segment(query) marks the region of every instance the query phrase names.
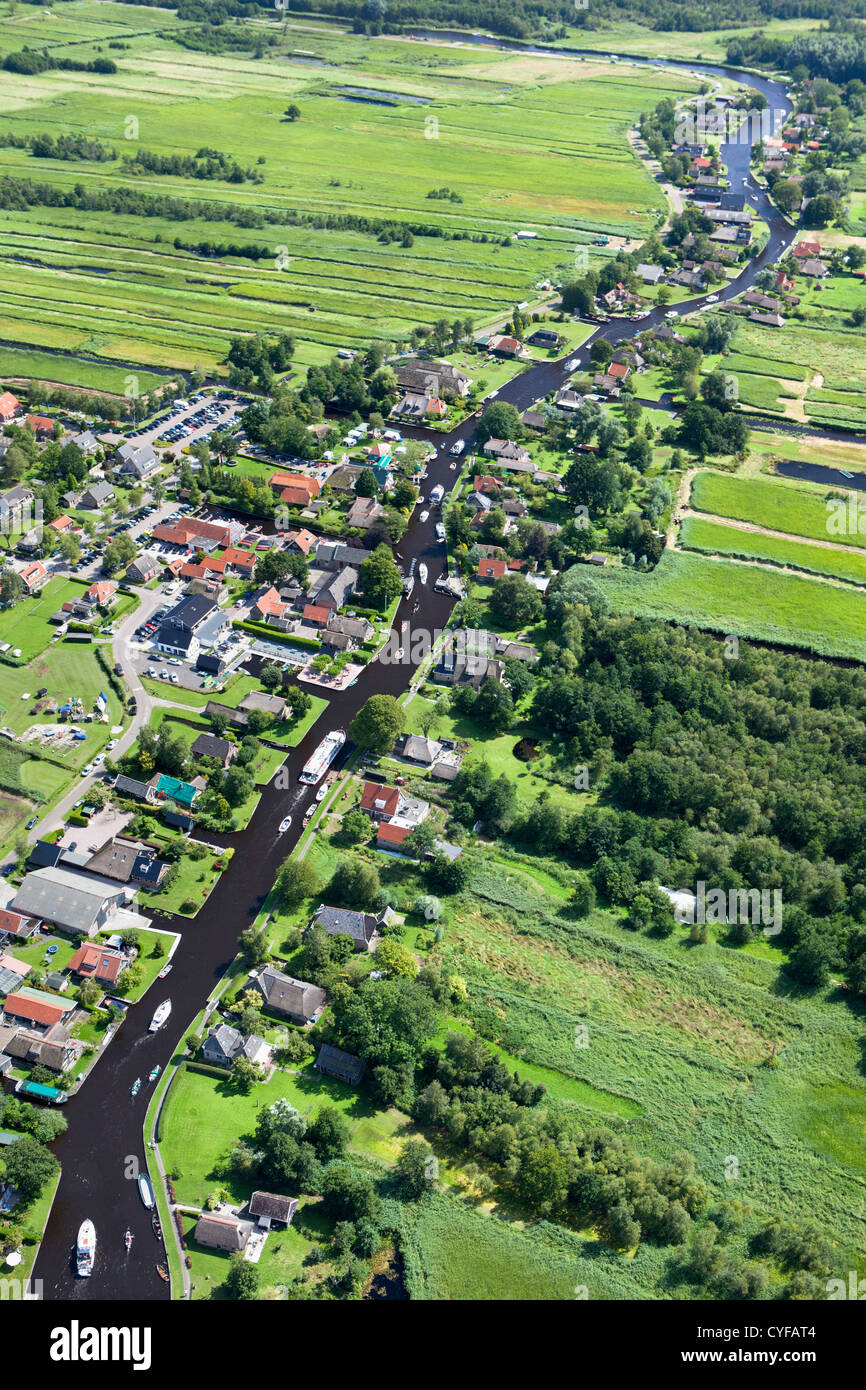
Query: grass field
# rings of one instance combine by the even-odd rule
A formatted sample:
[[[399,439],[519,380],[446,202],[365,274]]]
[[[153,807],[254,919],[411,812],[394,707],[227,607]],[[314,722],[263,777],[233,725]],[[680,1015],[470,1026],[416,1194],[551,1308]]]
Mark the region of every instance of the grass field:
[[[43,651],[56,631],[49,621],[50,617],[64,602],[80,597],[86,587],[79,582],[58,577],[48,581],[36,596],[22,598],[11,607],[0,612],[0,642],[8,642],[13,649],[20,649],[21,657],[13,659],[28,663]]]
[[[695,510],[752,523],[785,533],[811,539],[828,540],[841,545],[863,545],[864,536],[856,534],[838,535],[829,529],[828,524],[835,512],[826,505],[830,490],[816,487],[811,491],[801,483],[789,483],[782,479],[768,479],[718,474],[710,471],[701,471],[693,479],[690,503]],[[840,496],[838,490],[833,492],[832,497]]]
[[[866,555],[831,549],[743,530],[718,522],[696,517],[687,517],[680,528],[680,544],[687,549],[762,560],[779,565],[842,579],[852,583],[866,585]]]
[[[615,610],[770,642],[801,647],[826,655],[866,660],[866,604],[857,592],[825,584],[818,580],[787,574],[773,574],[767,569],[694,554],[678,553],[666,552],[654,571],[646,576],[621,568],[609,568],[593,575]]]
[[[145,13],[142,7],[83,3],[58,18],[45,12],[15,20],[4,46],[48,46],[53,56],[93,57],[99,40],[122,39],[113,76],[68,72],[7,76],[0,99],[0,125],[19,135],[81,133],[114,147],[118,157],[98,164],[34,158],[27,149],[0,148],[0,177],[40,179],[59,189],[123,189],[261,211],[266,225],[245,229],[227,217],[182,219],[63,207],[0,211],[0,335],[17,353],[0,361],[9,374],[69,381],[80,358],[82,383],[117,390],[128,365],[144,373],[140,389],[171,368],[219,367],[231,336],[241,330],[291,331],[298,338],[300,365],[377,336],[407,334],[414,324],[469,316],[478,328],[502,318],[514,303],[534,297],[536,283],[573,262],[574,247],[598,233],[641,237],[654,226],[659,192],[624,140],[626,127],[662,97],[696,89],[693,76],[548,57],[532,57],[287,29],[264,57],[211,55],[180,47],[171,36],[185,27],[174,15]],[[121,161],[139,146],[162,154],[193,153],[203,145],[216,147],[265,176],[261,185],[132,173]],[[414,245],[384,244],[364,230],[294,224],[282,218],[336,213],[417,225]],[[254,244],[268,252],[262,259],[205,258],[173,244],[176,237],[193,245],[203,240]],[[392,94],[385,103],[349,100],[351,86]],[[290,56],[299,41],[324,61],[310,65]],[[301,106],[301,120],[281,119],[288,99]],[[537,240],[517,243],[513,234],[524,226],[537,232]],[[456,200],[429,199],[430,190],[452,189]],[[127,140],[129,113],[136,112],[136,138]]]

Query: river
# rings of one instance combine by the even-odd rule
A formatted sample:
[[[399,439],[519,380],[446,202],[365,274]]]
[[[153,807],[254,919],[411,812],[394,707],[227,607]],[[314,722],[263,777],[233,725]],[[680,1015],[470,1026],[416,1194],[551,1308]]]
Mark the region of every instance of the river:
[[[151,1089],[146,1082],[135,1101],[129,1091],[137,1076],[145,1077],[155,1062],[164,1068],[235,954],[239,933],[256,918],[281,864],[302,833],[301,814],[314,790],[297,783],[297,774],[328,728],[347,727],[365,700],[375,693],[402,694],[410,684],[413,667],[408,663],[399,665],[369,664],[354,687],[331,698],[329,708],[303,742],[286,759],[291,782],[290,790],[266,789],[248,829],[234,836],[206,836],[211,842],[234,846],[233,860],[196,920],[155,918],[155,925],[183,931],[168,981],[149,990],[145,1001],[131,1010],[114,1041],[105,1050],[82,1089],[64,1108],[70,1127],[54,1146],[63,1172],[33,1277],[42,1281],[44,1298],[64,1301],[169,1299],[169,1290],[154,1271],[163,1254],[138,1195],[134,1172],[144,1161],[142,1124]],[[413,616],[413,602],[402,603],[396,619],[430,631],[445,627],[454,601],[433,591],[433,584],[446,568],[444,549],[434,538],[435,515],[423,523],[415,516],[398,550],[406,569],[413,558],[427,563],[430,583],[413,594],[421,609]],[[793,232],[759,188],[744,186],[749,167],[749,147],[740,143],[721,147],[733,192],[744,192],[771,229],[768,244],[727,287],[716,291],[725,300],[747,289],[764,263],[777,260],[793,239]],[[613,343],[631,338],[636,328],[630,321],[613,321],[600,326],[578,351],[534,367],[501,388],[497,397],[524,410],[564,383],[566,360],[586,361],[590,344],[600,336]],[[688,62],[679,65],[712,76],[724,76],[759,89],[776,110],[792,109],[781,84],[732,69]],[[75,1278],[71,1259],[78,1229],[85,1217],[94,1221],[99,1241],[94,1271],[90,1279]],[[427,492],[439,482],[448,490],[454,481],[447,449],[457,439],[468,440],[475,426],[468,420],[447,436],[434,435],[440,454],[428,467]],[[413,36],[543,53],[549,50],[464,35],[418,30]],[[153,1010],[166,994],[174,1006],[167,1026],[154,1036],[147,1032]],[[643,331],[663,321],[664,309],[655,310],[640,324]],[[131,1254],[124,1253],[123,1233],[129,1225],[135,1238]],[[290,830],[279,837],[277,826],[288,813],[294,818]],[[684,310],[706,298],[701,296],[678,307]]]

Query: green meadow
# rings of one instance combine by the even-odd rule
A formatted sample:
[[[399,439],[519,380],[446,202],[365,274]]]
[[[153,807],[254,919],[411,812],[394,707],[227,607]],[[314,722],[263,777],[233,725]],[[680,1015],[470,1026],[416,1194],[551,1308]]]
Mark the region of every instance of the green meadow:
[[[608,568],[593,575],[615,610],[638,616],[655,618],[722,633],[805,648],[820,654],[866,660],[866,603],[859,593],[803,576],[771,572],[765,568],[702,555],[667,551],[653,572],[646,575],[619,567]]]
[[[655,225],[661,194],[627,146],[625,131],[643,109],[695,87],[692,77],[544,56],[536,58],[314,32],[264,23],[262,30],[281,37],[263,56],[210,54],[181,47],[174,37],[186,27],[171,13],[132,6],[86,4],[27,15],[7,26],[3,49],[45,45],[53,57],[92,58],[103,41],[115,42],[116,75],[52,71],[34,77],[6,73],[0,97],[0,135],[80,134],[112,146],[117,156],[104,162],[35,158],[28,149],[0,147],[0,176],[44,182],[59,190],[124,190],[226,205],[262,214],[266,225],[247,229],[232,220],[179,219],[62,207],[0,209],[0,335],[18,355],[0,359],[12,374],[67,382],[75,358],[82,359],[82,382],[115,390],[126,366],[157,375],[175,368],[220,367],[232,335],[242,329],[295,334],[300,365],[382,334],[398,337],[439,318],[471,318],[477,328],[501,320],[515,302],[537,298],[540,280],[572,264],[575,246],[599,232],[642,237]],[[131,172],[121,160],[141,147],[163,155],[192,154],[207,145],[262,174],[260,185]],[[382,243],[374,232],[280,222],[283,215],[344,215],[417,225],[413,244]],[[207,258],[173,244],[175,239],[255,245],[267,253],[262,259]],[[348,87],[384,94],[374,100],[351,100]],[[300,62],[291,53],[300,44],[322,62]],[[288,100],[301,107],[300,120],[283,119]],[[446,187],[455,197],[431,199],[427,193]],[[535,230],[533,241],[515,241],[519,229]]]
[[[844,549],[832,549],[744,530],[718,522],[696,517],[687,517],[680,528],[680,544],[687,549],[760,560],[781,566],[807,571],[866,586],[866,554],[846,553]]]
[[[695,510],[759,525],[769,529],[811,539],[828,540],[841,545],[863,545],[863,537],[855,532],[850,535],[838,535],[827,526],[836,514],[826,503],[830,493],[825,489],[807,490],[809,486],[784,480],[726,475],[702,470],[695,477],[692,484],[690,503]],[[837,489],[831,496],[840,496]]]

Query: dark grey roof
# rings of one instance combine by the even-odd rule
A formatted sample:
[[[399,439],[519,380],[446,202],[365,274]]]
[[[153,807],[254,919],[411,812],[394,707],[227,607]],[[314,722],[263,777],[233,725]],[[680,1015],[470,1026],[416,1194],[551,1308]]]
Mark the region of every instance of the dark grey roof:
[[[322,989],[308,982],[300,981],[268,966],[257,978],[257,983],[264,996],[266,1004],[280,1012],[310,1019],[325,1002],[326,994]]]
[[[164,623],[157,632],[156,642],[158,646],[163,646],[186,653],[194,640],[194,633],[169,623]]]
[[[377,922],[370,914],[322,905],[315,912],[312,925],[322,926],[328,934],[346,934],[354,940],[368,944],[372,937]]]
[[[184,597],[166,616],[166,625],[177,626],[192,630],[199,626],[210,614],[216,611],[217,607],[213,600],[204,595],[198,594],[194,594]]]
[[[258,1191],[252,1194],[249,1206],[250,1214],[257,1217],[265,1217],[285,1223],[290,1224],[298,1206],[297,1198]]]
[[[191,749],[193,756],[199,756],[215,758],[222,763],[234,748],[233,744],[225,739],[209,733],[203,733],[196,738]]]
[[[316,1068],[334,1075],[357,1082],[362,1079],[366,1071],[366,1064],[360,1058],[325,1043],[321,1048],[316,1061]]]
[[[58,862],[63,852],[61,846],[37,839],[28,856],[28,863],[36,867],[54,867]]]

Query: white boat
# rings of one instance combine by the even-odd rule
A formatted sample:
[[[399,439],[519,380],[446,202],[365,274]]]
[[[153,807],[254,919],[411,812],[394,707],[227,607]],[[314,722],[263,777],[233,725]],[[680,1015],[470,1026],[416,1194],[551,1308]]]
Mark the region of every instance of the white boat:
[[[426,564],[420,563],[418,570],[418,575],[419,583],[423,586],[427,585],[428,571]]]
[[[327,784],[320,787],[317,791],[315,797],[316,802],[320,802],[323,801],[327,794],[329,789]]]
[[[289,828],[292,822],[292,816],[287,816],[280,824],[278,833],[282,834]]]
[[[154,1032],[161,1028],[167,1020],[171,1012],[171,1000],[168,999],[158,1006],[149,1026],[149,1031]]]
[[[96,1245],[96,1235],[93,1223],[89,1220],[85,1220],[78,1231],[76,1254],[77,1272],[80,1277],[89,1277],[92,1273],[94,1264]]]
[[[301,782],[310,785],[317,785],[333,762],[346,740],[345,730],[339,729],[327,734],[306,764],[299,778]]]
[[[143,1173],[139,1175],[138,1182],[139,1193],[144,1206],[148,1209],[153,1209],[155,1203],[155,1199],[152,1185],[147,1174]]]

